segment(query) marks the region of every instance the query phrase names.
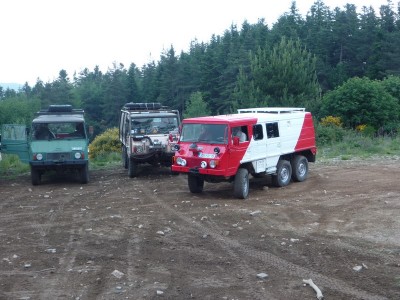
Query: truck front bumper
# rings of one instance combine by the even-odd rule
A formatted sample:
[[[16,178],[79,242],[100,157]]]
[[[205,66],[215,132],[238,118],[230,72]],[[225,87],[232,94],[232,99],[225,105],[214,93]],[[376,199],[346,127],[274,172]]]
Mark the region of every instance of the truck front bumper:
[[[88,164],[88,160],[67,160],[63,161],[29,161],[30,166],[40,169],[49,169],[68,168],[73,168],[82,167]]]
[[[221,170],[209,168],[192,168],[181,166],[176,165],[172,165],[172,167],[171,167],[173,172],[188,173],[199,175],[210,176],[219,176],[217,177],[225,176],[226,170]]]

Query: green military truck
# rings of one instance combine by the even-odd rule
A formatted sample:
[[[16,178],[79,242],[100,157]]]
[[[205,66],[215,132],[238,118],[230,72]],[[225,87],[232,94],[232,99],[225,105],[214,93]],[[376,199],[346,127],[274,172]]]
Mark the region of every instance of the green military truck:
[[[55,171],[59,172],[72,171],[78,174],[80,182],[86,184],[89,180],[89,170],[88,149],[89,141],[84,116],[84,111],[81,109],[75,109],[70,105],[50,105],[47,109],[43,109],[37,112],[35,116],[29,129],[25,125],[9,124],[2,124],[2,140],[1,151],[4,153],[17,154],[23,162],[29,163],[31,172],[31,180],[33,185],[40,184],[42,175],[47,171]]]

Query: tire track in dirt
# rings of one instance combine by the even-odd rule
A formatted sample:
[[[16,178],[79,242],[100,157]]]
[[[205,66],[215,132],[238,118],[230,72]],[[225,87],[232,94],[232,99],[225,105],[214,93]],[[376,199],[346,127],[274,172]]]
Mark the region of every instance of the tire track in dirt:
[[[14,229],[25,233],[34,230],[31,234],[32,239],[28,241],[25,236],[24,247],[38,248],[40,255],[44,256],[51,255],[46,253],[46,249],[55,247],[49,243],[49,232],[61,225],[57,221],[60,216],[63,216],[65,204],[72,201],[73,197],[66,197],[66,195],[54,195],[54,197],[44,198],[43,201],[47,201],[46,206],[53,201],[57,208],[43,213],[40,203],[35,206],[35,214],[29,214],[23,213],[15,215],[13,220],[18,226]],[[26,277],[25,286],[15,286],[16,290],[11,291],[7,293],[7,299],[22,299],[26,297],[34,299],[55,299],[61,296],[65,296],[65,292],[59,289],[66,286],[62,282],[66,282],[63,269],[63,263],[66,253],[59,260],[59,264],[53,267],[38,270],[36,264],[33,264],[32,269],[26,269],[26,271],[18,271],[14,270],[10,272],[8,276],[15,277],[22,276]],[[20,203],[18,207],[25,208],[29,206],[24,205],[26,198],[22,198],[19,202],[14,199],[15,203]],[[17,220],[24,220],[28,217],[34,218],[31,222],[26,221],[21,223]],[[43,283],[38,290],[38,282],[43,282]],[[26,257],[24,260],[30,262],[29,257]],[[29,290],[33,285],[36,289]],[[57,252],[62,252],[60,248]],[[61,226],[65,225],[62,221]],[[73,239],[71,234],[70,241]]]
[[[86,222],[80,219],[77,221],[71,220],[72,227],[69,231],[69,238],[67,243],[61,251],[63,251],[63,255],[59,258],[59,262],[55,272],[56,276],[47,276],[46,280],[45,289],[41,291],[38,299],[55,299],[65,297],[65,291],[62,289],[70,284],[78,271],[75,267],[76,258],[80,251],[82,251],[83,243],[80,238],[84,232],[84,228],[88,228],[88,223],[90,223],[90,218],[85,218]],[[57,216],[63,216],[65,205],[75,201],[75,194],[67,195],[59,196],[58,210],[50,216],[46,232],[48,233],[50,229],[61,225],[55,220]],[[80,288],[75,287],[74,291],[75,295],[82,297],[85,293],[84,287]]]
[[[145,185],[143,185],[143,192],[150,198],[157,202],[165,210],[181,219],[195,230],[201,233],[209,235],[216,241],[233,257],[243,262],[238,267],[248,272],[251,268],[248,264],[244,262],[243,258],[247,257],[251,257],[261,262],[279,270],[289,275],[304,279],[313,278],[314,282],[318,282],[323,286],[332,290],[365,300],[382,300],[387,298],[377,295],[373,295],[369,293],[351,286],[339,279],[331,278],[301,266],[297,265],[265,251],[260,251],[244,246],[237,241],[226,236],[220,235],[221,229],[215,224],[208,223],[208,227],[201,223],[197,222],[181,213],[175,212],[177,211],[167,204],[151,190]],[[254,299],[265,299],[265,292],[257,291],[252,291]]]
[[[214,240],[218,241],[219,246],[223,249],[225,253],[239,263],[235,265],[239,270],[241,274],[256,274],[256,270],[249,266],[240,254],[235,251],[231,247],[227,247],[227,246],[222,237],[222,236],[215,232],[210,230],[204,226],[183,214],[178,212],[169,205],[165,204],[165,203],[159,195],[154,192],[154,186],[152,185],[153,190],[147,187],[151,185],[144,185],[143,186],[142,190],[146,197],[157,203],[162,209],[170,214],[175,216],[182,220],[188,225],[185,229],[187,231],[194,231],[200,234],[206,234],[211,236]],[[254,288],[254,279],[255,278],[251,279],[247,276],[243,276],[242,280],[243,284],[249,288],[246,292],[251,299],[270,299],[272,300],[277,299],[267,291],[262,289],[261,287]],[[178,190],[175,191],[178,193]],[[250,289],[253,286],[251,290]]]

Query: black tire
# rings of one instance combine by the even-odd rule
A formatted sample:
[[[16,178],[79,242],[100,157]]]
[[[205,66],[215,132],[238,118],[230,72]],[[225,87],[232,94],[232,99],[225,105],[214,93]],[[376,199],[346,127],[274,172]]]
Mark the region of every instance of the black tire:
[[[203,191],[204,185],[204,179],[194,175],[190,174],[188,174],[188,183],[189,189],[191,193],[200,193]]]
[[[87,184],[89,181],[89,170],[88,163],[80,169],[80,183],[85,184]]]
[[[243,168],[239,168],[234,180],[234,196],[241,199],[246,199],[249,193],[249,174],[247,169]]]
[[[137,176],[137,162],[132,159],[129,159],[128,162],[128,176],[131,178],[133,178]]]
[[[287,186],[290,182],[291,181],[292,169],[291,164],[286,160],[279,160],[277,167],[277,174],[272,176],[272,181],[274,185],[278,187],[282,187]]]
[[[292,178],[294,181],[301,182],[307,179],[308,175],[308,161],[305,156],[300,155],[296,155],[298,156],[295,156],[291,163],[292,167]]]
[[[126,148],[123,144],[122,149],[122,164],[125,169],[128,169],[129,160],[127,154]]]
[[[39,185],[41,181],[41,175],[40,171],[35,168],[31,166],[31,179],[32,185]]]

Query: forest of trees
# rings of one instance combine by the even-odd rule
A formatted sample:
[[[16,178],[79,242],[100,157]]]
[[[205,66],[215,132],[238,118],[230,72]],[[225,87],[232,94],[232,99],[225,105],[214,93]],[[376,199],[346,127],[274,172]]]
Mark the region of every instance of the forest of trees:
[[[376,11],[371,7],[363,7],[359,12],[353,3],[332,10],[321,0],[316,0],[306,16],[300,16],[294,0],[288,11],[281,16],[270,29],[262,18],[256,24],[242,23],[240,29],[233,23],[221,36],[213,35],[207,43],[192,41],[188,52],[176,53],[173,46],[162,53],[159,62],[152,61],[140,67],[132,63],[129,67],[116,63],[106,72],[101,72],[97,66],[92,71],[86,68],[80,74],[69,74],[64,70],[60,70],[58,78],[52,82],[42,82],[39,78],[34,86],[25,85],[18,91],[0,88],[0,123],[30,123],[34,112],[51,104],[71,104],[78,108],[84,108],[90,125],[94,125],[96,134],[117,125],[120,108],[127,102],[158,102],[180,110],[183,116],[190,116],[189,112],[204,111],[213,115],[233,112],[238,108],[262,106],[288,106],[305,107],[319,118],[329,115],[341,117],[345,125],[351,129],[363,123],[378,128],[388,126],[400,129],[400,4],[389,0]],[[202,107],[197,110],[193,105]]]

